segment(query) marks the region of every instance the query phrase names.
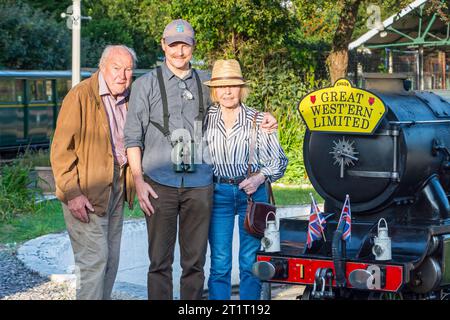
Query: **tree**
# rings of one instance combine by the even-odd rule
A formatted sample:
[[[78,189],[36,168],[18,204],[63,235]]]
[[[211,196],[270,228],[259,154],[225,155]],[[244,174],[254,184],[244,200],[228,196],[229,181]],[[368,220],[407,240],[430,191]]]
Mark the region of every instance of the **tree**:
[[[170,12],[172,19],[183,18],[189,21],[196,31],[197,47],[196,54],[209,63],[220,57],[225,58],[235,58],[239,60],[247,67],[254,67],[258,64],[263,65],[276,56],[286,52],[285,47],[290,34],[294,34],[294,17],[287,7],[283,5],[281,1],[269,0],[258,1],[244,0],[231,1],[227,0],[194,0],[188,5],[183,0],[174,0],[171,5]]]
[[[63,23],[58,23],[49,16],[49,14],[37,9],[31,8],[28,4],[20,2],[2,0],[0,3],[0,31],[2,35],[0,38],[0,67],[18,69],[64,69],[68,67],[70,56],[70,38],[68,30]]]
[[[333,83],[340,78],[346,77],[348,65],[348,46],[351,42],[354,29],[357,21],[358,11],[361,4],[362,0],[342,0],[342,9],[338,25],[334,34],[331,51],[327,58],[327,65],[329,69],[331,81]]]
[[[67,8],[72,5],[72,0],[55,0],[51,1],[47,0],[26,0],[23,2],[25,2],[33,8],[36,9],[49,13],[52,18],[57,20],[60,19],[60,15],[62,12],[66,12]]]
[[[82,39],[81,62],[83,67],[96,67],[99,58],[104,47],[109,44],[125,44],[135,49],[138,57],[138,68],[149,68],[154,66],[157,60],[162,54],[159,43],[165,23],[168,18],[167,10],[170,0],[81,0],[81,11],[83,16],[91,16],[92,20],[82,22]],[[45,0],[24,0],[35,8],[46,12],[57,21],[66,22],[60,15],[72,4],[72,0],[49,1]]]
[[[109,44],[122,44],[133,48],[133,39],[128,30],[125,29],[120,21],[105,18],[101,18],[91,22],[87,22],[82,25],[82,33],[83,39],[82,48],[83,46],[82,55],[82,66],[96,67],[98,63],[104,48]]]
[[[85,24],[86,28],[83,34],[90,43],[97,47],[93,54],[89,53],[92,57],[87,60],[91,63],[96,60],[95,58],[100,47],[107,44],[122,43],[130,46],[136,51],[138,58],[138,66],[141,68],[149,68],[155,65],[158,57],[162,56],[162,52],[159,46],[159,41],[161,37],[165,23],[169,19],[167,12],[170,1],[165,0],[84,0],[82,9],[93,18],[91,21]]]
[[[366,12],[368,4],[374,4],[380,6],[381,15],[380,19],[383,20],[389,16],[398,12],[412,1],[410,0],[345,0],[334,1],[324,0],[319,0],[312,3],[302,0],[293,1],[303,12],[309,12],[314,14],[314,9],[320,9],[327,14],[329,25],[335,26],[332,39],[332,48],[326,60],[332,84],[339,78],[347,76],[348,60],[348,47],[350,43],[355,37],[367,31],[366,23],[368,18],[373,18]],[[428,12],[437,12],[443,21],[448,21],[448,9],[445,1],[439,0],[429,0]],[[338,19],[336,24],[336,12]]]

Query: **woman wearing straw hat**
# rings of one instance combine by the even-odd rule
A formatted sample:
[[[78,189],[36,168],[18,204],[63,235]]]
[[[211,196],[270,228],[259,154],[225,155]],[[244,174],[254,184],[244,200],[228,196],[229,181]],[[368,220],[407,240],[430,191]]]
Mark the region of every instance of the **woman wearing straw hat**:
[[[209,108],[206,120],[206,136],[213,164],[214,180],[214,197],[209,236],[209,240],[211,252],[211,268],[208,283],[209,299],[231,299],[232,244],[235,214],[239,217],[239,239],[240,299],[260,299],[261,287],[260,281],[252,273],[252,266],[255,261],[256,253],[260,247],[260,240],[246,232],[244,224],[248,196],[252,195],[254,201],[267,201],[267,195],[264,182],[268,180],[272,182],[280,178],[284,174],[288,161],[279,143],[276,134],[269,134],[259,130],[263,117],[263,113],[259,113],[254,109],[248,107],[243,103],[248,95],[249,90],[243,78],[238,60],[217,60],[213,67],[211,79],[204,83],[211,88],[210,96],[214,105]],[[254,174],[246,177],[249,164]],[[249,160],[251,147],[254,149],[253,161]],[[256,126],[252,125],[256,118]],[[251,134],[256,130],[256,135]],[[256,140],[252,144],[251,139]]]

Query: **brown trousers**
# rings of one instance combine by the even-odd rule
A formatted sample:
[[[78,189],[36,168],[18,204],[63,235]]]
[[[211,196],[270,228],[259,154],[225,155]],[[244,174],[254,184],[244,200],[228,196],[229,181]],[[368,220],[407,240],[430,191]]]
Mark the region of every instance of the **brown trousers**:
[[[204,266],[206,258],[207,244],[213,195],[213,185],[195,188],[177,188],[165,186],[146,178],[146,182],[150,184],[158,195],[158,199],[150,199],[156,213],[150,217],[146,216],[148,235],[150,265],[148,275],[148,299],[153,300],[173,300],[172,266],[174,259],[174,251],[177,232],[177,221],[179,215],[179,230],[180,260],[182,271],[180,282],[180,300],[198,300],[202,298],[204,283]]]
[[[94,214],[89,214],[90,222],[84,223],[74,218],[67,206],[63,204],[63,208],[64,216],[72,247],[74,253],[75,267],[75,272],[77,276],[77,283],[76,298],[79,300],[110,300],[119,265],[120,247],[123,223],[124,201],[124,179],[123,170],[118,165],[114,165],[114,179],[107,211],[105,215],[101,217]]]

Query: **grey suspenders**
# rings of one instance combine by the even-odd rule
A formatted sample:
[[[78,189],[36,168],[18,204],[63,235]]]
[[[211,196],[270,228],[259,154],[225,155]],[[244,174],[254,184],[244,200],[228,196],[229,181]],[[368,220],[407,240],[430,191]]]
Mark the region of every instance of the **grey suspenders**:
[[[168,106],[167,95],[163,79],[162,70],[160,66],[156,68],[158,82],[161,95],[162,102],[163,108],[163,126],[156,122],[151,120],[150,121],[157,129],[159,129],[172,145],[170,138],[169,121],[170,114],[169,116]],[[203,96],[202,84],[198,75],[195,69],[192,69],[194,75],[196,79],[198,90],[199,110],[199,114],[196,120],[203,122],[204,115],[205,111],[204,105]]]

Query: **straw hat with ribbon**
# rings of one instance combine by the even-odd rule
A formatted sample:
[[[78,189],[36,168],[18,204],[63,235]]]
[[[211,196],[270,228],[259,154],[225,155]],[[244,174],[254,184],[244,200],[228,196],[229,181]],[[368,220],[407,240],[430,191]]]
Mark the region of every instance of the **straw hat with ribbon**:
[[[225,86],[237,86],[244,85],[248,82],[244,80],[238,60],[233,59],[227,60],[217,60],[214,64],[212,71],[212,75],[209,81],[204,82],[204,84],[210,87]]]

